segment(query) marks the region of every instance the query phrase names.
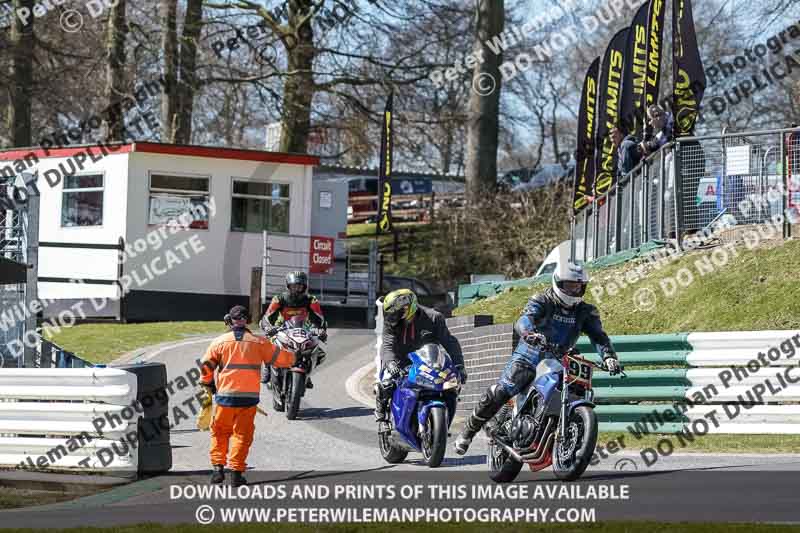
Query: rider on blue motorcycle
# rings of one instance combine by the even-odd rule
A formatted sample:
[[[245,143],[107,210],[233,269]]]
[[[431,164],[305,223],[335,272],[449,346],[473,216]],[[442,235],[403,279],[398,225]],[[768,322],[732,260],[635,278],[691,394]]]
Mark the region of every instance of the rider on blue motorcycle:
[[[458,340],[450,333],[442,314],[430,308],[419,305],[415,294],[410,289],[400,289],[387,294],[383,302],[384,321],[381,352],[382,379],[376,388],[376,403],[375,416],[379,426],[379,431],[391,431],[387,418],[389,406],[396,384],[396,380],[411,363],[408,354],[429,343],[439,344],[448,352],[460,376],[461,384],[466,383],[467,374],[464,368],[463,354]]]
[[[454,445],[457,454],[465,454],[474,437],[484,424],[494,416],[506,402],[528,386],[536,378],[536,366],[542,358],[553,357],[551,352],[543,352],[542,347],[551,344],[557,345],[562,353],[573,347],[582,332],[588,335],[602,357],[611,376],[620,372],[618,359],[608,336],[603,330],[598,310],[594,305],[582,301],[589,279],[582,266],[566,262],[559,264],[552,278],[552,287],[530,299],[514,328],[520,340],[497,383],[489,387],[482,396]]]

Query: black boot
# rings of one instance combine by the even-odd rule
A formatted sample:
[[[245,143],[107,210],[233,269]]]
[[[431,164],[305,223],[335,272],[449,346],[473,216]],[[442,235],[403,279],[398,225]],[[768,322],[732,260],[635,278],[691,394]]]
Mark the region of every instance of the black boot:
[[[213,470],[210,481],[211,484],[223,484],[225,477],[224,469],[224,465],[213,465]]]
[[[229,484],[233,487],[238,487],[247,484],[247,481],[243,475],[243,473],[238,471],[232,471],[231,483]]]

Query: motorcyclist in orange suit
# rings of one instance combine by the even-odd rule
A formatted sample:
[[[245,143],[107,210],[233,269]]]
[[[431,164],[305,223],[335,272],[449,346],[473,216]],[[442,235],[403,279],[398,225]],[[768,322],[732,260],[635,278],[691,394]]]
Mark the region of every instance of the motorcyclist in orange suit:
[[[308,293],[308,278],[305,272],[297,271],[286,274],[286,291],[273,297],[261,321],[260,325],[269,338],[275,334],[281,324],[296,316],[302,316],[304,320],[309,321],[316,329],[316,334],[322,342],[327,342],[327,324],[320,304],[316,297]],[[270,383],[271,374],[269,366],[265,366],[262,376],[262,383]],[[324,349],[318,345],[317,360],[317,365],[321,364],[326,356]],[[308,376],[305,388],[312,389],[314,384]]]
[[[285,369],[295,364],[295,355],[274,345],[267,339],[254,335],[247,327],[250,315],[244,306],[236,306],[223,318],[231,331],[218,337],[211,343],[201,361],[202,378],[200,383],[208,395],[213,395],[216,407],[210,426],[211,436],[210,457],[213,469],[211,484],[222,484],[225,478],[224,468],[227,463],[232,471],[231,485],[236,487],[247,483],[243,475],[246,468],[246,460],[254,435],[254,419],[259,401],[260,389],[260,369],[264,363]]]

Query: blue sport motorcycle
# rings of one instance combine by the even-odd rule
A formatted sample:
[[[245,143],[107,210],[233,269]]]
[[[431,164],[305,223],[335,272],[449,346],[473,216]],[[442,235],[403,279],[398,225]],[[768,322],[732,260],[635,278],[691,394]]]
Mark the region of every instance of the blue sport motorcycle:
[[[379,442],[381,454],[386,461],[393,464],[403,462],[410,451],[421,451],[426,464],[431,468],[438,467],[444,459],[449,427],[454,418],[460,385],[459,378],[451,359],[445,350],[437,344],[427,344],[408,355],[412,363],[405,374],[399,378],[390,404],[391,432],[379,432]]]

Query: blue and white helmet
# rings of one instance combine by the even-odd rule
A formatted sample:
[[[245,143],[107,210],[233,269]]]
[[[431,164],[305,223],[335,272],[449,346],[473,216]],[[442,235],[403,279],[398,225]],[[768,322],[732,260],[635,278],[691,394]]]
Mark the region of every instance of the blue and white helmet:
[[[569,308],[575,307],[582,301],[589,281],[589,277],[582,266],[571,262],[560,262],[553,273],[552,282],[552,286],[555,297],[562,306]]]

